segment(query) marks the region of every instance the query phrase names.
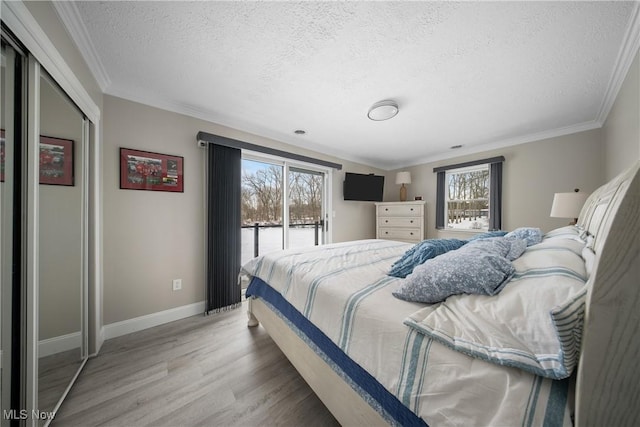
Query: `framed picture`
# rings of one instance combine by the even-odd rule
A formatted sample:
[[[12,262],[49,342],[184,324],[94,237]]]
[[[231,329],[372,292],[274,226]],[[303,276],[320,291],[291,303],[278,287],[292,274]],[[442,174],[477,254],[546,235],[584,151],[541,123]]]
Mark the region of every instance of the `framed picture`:
[[[40,184],[44,184],[70,186],[74,186],[74,140],[69,140],[44,136],[40,136],[39,171],[39,180]]]
[[[178,192],[184,192],[183,172],[184,164],[183,157],[136,150],[124,148],[120,148],[120,188],[125,189],[159,191]]]

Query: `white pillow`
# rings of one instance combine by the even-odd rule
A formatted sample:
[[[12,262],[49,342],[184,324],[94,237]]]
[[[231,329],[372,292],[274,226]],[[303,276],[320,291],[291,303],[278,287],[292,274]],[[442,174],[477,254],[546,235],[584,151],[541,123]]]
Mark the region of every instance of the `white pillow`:
[[[585,264],[580,255],[583,245],[571,238],[551,238],[528,248],[522,256],[513,262],[516,273],[497,296],[467,295],[458,295],[450,297],[441,304],[426,307],[405,319],[405,324],[454,349],[477,358],[501,365],[515,367],[549,378],[560,379],[570,376],[578,361],[581,337],[587,274]]]

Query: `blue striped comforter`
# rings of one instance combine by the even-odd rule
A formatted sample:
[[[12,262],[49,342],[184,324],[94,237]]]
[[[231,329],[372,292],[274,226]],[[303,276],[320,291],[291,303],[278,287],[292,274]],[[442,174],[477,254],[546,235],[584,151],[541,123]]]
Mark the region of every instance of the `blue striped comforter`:
[[[403,279],[387,276],[390,266],[410,248],[410,244],[381,240],[365,240],[304,249],[275,252],[253,259],[243,267],[243,272],[267,283],[302,316],[314,325],[351,360],[364,369],[386,390],[430,426],[469,425],[570,425],[566,382],[547,379],[514,367],[505,367],[463,354],[403,323],[411,315],[425,308],[424,304],[403,301],[391,296]],[[391,414],[382,414],[393,424],[402,424]],[[356,389],[367,400],[372,399],[366,390]]]

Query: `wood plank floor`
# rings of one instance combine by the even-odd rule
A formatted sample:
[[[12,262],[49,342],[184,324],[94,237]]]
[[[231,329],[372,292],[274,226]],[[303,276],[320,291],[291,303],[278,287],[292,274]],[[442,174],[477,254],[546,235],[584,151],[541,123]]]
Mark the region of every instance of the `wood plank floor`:
[[[271,339],[262,327],[250,328],[246,327],[246,307],[244,303],[242,308],[209,316],[196,316],[106,341],[98,357],[90,359],[53,421],[52,426],[273,426],[335,426],[339,425]]]

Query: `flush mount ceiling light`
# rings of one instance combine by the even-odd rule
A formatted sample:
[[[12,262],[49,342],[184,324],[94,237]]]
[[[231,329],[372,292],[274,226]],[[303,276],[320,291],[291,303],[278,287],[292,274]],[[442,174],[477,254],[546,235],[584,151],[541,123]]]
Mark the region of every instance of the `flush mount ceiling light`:
[[[390,119],[397,115],[399,111],[398,105],[395,101],[391,100],[384,100],[376,103],[369,109],[368,114],[368,118],[375,121],[381,121]]]

